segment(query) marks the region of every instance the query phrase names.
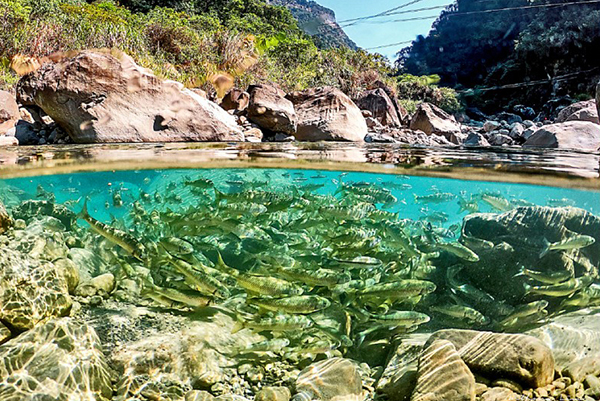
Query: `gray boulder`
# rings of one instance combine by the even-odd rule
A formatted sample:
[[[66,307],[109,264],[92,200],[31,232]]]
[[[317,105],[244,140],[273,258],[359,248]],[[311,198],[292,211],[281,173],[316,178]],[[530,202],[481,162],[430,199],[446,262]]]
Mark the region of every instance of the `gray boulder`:
[[[357,106],[362,110],[367,110],[371,112],[373,117],[383,125],[397,128],[401,126],[401,120],[391,99],[383,89],[379,88],[378,89],[370,90],[362,93],[354,100]]]
[[[560,123],[568,121],[586,121],[594,123],[599,124],[598,113],[596,106],[595,100],[589,100],[575,103],[562,109],[558,114],[558,116],[555,122]]]
[[[568,121],[568,122],[546,125],[535,132],[523,145],[525,147],[540,147],[566,149],[585,151],[597,151],[600,147],[600,125],[585,121]]]
[[[461,142],[462,135],[460,126],[453,117],[436,106],[428,103],[422,103],[417,108],[417,110],[410,123],[410,129],[415,130],[420,130],[429,135],[434,134],[443,136],[451,142],[457,144]]]
[[[0,136],[5,135],[9,129],[13,128],[20,117],[20,112],[14,96],[10,93],[5,91],[0,91]]]
[[[216,104],[186,89],[179,82],[159,80],[152,72],[137,65],[131,57],[118,52],[86,50],[56,63],[48,63],[34,73],[24,76],[18,83],[17,90],[20,102],[25,105],[37,105],[66,131],[75,143],[142,142],[215,141],[240,141],[244,138],[234,118]]]
[[[290,93],[287,97],[294,104],[298,117],[298,125],[295,137],[302,141],[349,141],[362,142],[369,131],[361,111],[351,99],[338,89],[331,87],[321,87]]]
[[[285,98],[285,93],[274,86],[266,85],[253,85],[248,88],[248,92],[250,96],[249,103],[247,110],[249,119],[260,127],[273,132],[282,132],[291,135],[295,134],[297,122],[297,116],[292,102]]]
[[[472,133],[469,133],[467,138],[464,142],[463,145],[468,146],[476,146],[485,147],[490,146],[490,144],[486,138],[481,134],[474,132],[470,132]]]

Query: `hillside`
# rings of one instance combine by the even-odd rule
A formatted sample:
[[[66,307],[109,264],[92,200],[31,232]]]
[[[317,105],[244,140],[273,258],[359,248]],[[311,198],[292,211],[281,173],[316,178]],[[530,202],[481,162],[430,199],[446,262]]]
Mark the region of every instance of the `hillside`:
[[[458,0],[441,14],[427,37],[420,37],[400,53],[398,64],[404,72],[416,75],[438,74],[441,78],[441,84],[459,89],[478,88],[482,90],[474,92],[470,103],[489,108],[499,105],[511,106],[519,103],[539,107],[549,99],[566,95],[576,98],[586,98],[593,95],[600,72],[600,32],[597,27],[600,16],[600,4],[583,1],[574,2],[563,0],[495,0],[482,2],[478,0]]]
[[[356,44],[350,39],[336,21],[335,14],[333,10],[322,6],[313,1],[303,0],[269,0],[267,3],[284,6],[289,9],[294,17],[298,20],[298,24],[301,29],[312,37],[316,44],[321,48],[340,47],[344,46],[353,49],[357,48]]]

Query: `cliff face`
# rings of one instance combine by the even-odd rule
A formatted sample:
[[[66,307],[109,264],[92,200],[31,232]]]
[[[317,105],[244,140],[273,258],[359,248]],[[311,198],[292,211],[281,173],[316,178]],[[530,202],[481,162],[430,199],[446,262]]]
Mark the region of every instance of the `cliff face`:
[[[350,39],[339,25],[336,20],[335,14],[332,10],[322,6],[313,1],[305,0],[267,0],[269,4],[284,6],[290,10],[293,15],[299,22],[299,27],[305,32],[314,38],[318,46],[322,48],[339,47],[345,46],[353,49],[357,48],[356,44]]]

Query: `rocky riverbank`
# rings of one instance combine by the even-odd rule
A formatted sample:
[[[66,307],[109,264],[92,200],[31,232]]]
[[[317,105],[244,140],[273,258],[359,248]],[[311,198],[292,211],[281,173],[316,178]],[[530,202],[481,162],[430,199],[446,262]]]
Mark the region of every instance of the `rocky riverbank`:
[[[572,104],[567,98],[550,102],[540,114],[527,107],[515,107],[514,113],[504,112],[490,117],[472,108],[456,116],[451,116],[432,104],[422,103],[411,116],[399,103],[392,90],[381,82],[373,82],[372,88],[351,98],[334,87],[320,87],[299,92],[285,93],[275,85],[265,84],[252,85],[246,89],[233,88],[221,99],[209,99],[204,91],[184,89],[178,82],[161,80],[150,71],[139,66],[128,55],[107,51],[84,51],[74,56],[49,63],[22,78],[17,86],[16,97],[7,92],[0,92],[0,145],[32,145],[78,143],[164,142],[201,141],[340,141],[398,143],[431,146],[513,146],[558,148],[594,151],[600,149],[600,127],[597,104],[594,100]]]

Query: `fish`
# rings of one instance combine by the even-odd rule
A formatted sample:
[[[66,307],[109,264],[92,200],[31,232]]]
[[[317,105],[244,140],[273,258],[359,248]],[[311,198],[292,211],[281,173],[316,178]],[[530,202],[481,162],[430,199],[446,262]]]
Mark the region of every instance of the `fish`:
[[[213,189],[215,186],[213,181],[209,179],[203,178],[199,178],[193,181],[186,181],[185,184],[187,186],[193,187],[201,189]]]
[[[494,195],[490,194],[482,194],[481,197],[482,200],[490,205],[493,209],[504,212],[512,209],[513,207],[509,200],[501,196]]]
[[[544,246],[539,256],[540,260],[542,258],[551,251],[558,250],[571,250],[584,248],[589,246],[595,243],[595,238],[587,235],[575,235],[570,237],[554,243],[550,243],[547,239],[543,239]]]
[[[384,297],[392,299],[407,298],[431,293],[435,291],[436,285],[432,282],[424,280],[418,280],[409,279],[405,280],[399,280],[394,282],[377,284],[358,290],[350,290],[349,293],[357,296],[378,297]]]
[[[524,282],[524,287],[526,294],[532,294],[545,295],[553,297],[557,297],[568,296],[583,288],[584,288],[593,282],[593,277],[589,276],[583,276],[579,278],[572,278],[564,282],[557,284],[546,286],[532,286]]]
[[[192,244],[182,239],[175,237],[164,237],[159,240],[159,243],[167,252],[182,255],[187,255],[193,253],[194,249]]]
[[[557,284],[568,280],[573,277],[573,273],[568,270],[564,270],[549,272],[544,272],[532,270],[528,269],[523,266],[517,274],[512,277],[525,276],[531,278],[539,282],[547,284]]]
[[[300,295],[283,298],[249,298],[245,301],[248,303],[270,311],[287,313],[292,314],[310,314],[327,308],[332,304],[329,300],[323,297],[315,295]]]
[[[203,269],[201,265],[198,265],[199,269],[196,268],[180,258],[170,257],[166,259],[180,274],[184,276],[186,283],[196,290],[218,298],[225,299],[229,297],[230,293],[228,289],[218,280],[213,276],[209,274]]]
[[[463,197],[460,197],[458,201],[459,206],[459,210],[458,212],[459,214],[466,211],[470,213],[475,213],[479,212],[479,205],[476,200],[468,200]]]
[[[537,313],[545,309],[550,303],[546,300],[540,300],[536,301],[516,307],[510,315],[499,323],[501,326],[505,326],[511,324],[511,322],[518,318],[529,316]]]
[[[150,297],[154,294],[166,299],[171,300],[192,308],[202,308],[210,305],[213,300],[213,298],[205,296],[204,294],[194,291],[177,290],[170,288],[165,288],[154,285],[145,284],[140,295]]]
[[[304,290],[298,285],[285,280],[273,277],[250,274],[241,274],[236,277],[237,283],[243,288],[253,293],[268,296],[285,296],[287,295],[294,296],[303,295]]]
[[[461,259],[471,262],[478,262],[480,259],[477,254],[467,247],[458,242],[453,242],[449,243],[437,243],[436,246],[441,249],[458,257]]]
[[[284,349],[290,344],[290,340],[286,338],[273,338],[275,339],[266,340],[251,344],[245,347],[237,347],[230,353],[233,355],[238,354],[259,353],[263,353],[272,352],[278,354],[284,352]]]
[[[463,319],[470,323],[476,323],[480,325],[485,325],[489,323],[490,319],[482,314],[482,313],[470,307],[461,305],[433,305],[429,308],[436,312],[452,317]]]
[[[388,326],[399,327],[397,326],[408,327],[412,327],[416,325],[424,324],[430,321],[430,317],[426,314],[414,311],[396,311],[383,315],[371,315],[370,320],[378,324]]]
[[[247,328],[257,332],[269,331],[274,332],[288,331],[305,329],[310,327],[313,325],[313,321],[309,318],[303,315],[293,315],[279,314],[273,317],[263,317],[252,320],[238,320],[232,330],[231,334],[234,334],[242,330]]]
[[[81,219],[87,222],[93,231],[105,238],[110,242],[117,245],[127,252],[127,253],[140,261],[144,262],[146,257],[146,249],[139,241],[129,234],[123,231],[116,229],[93,218],[89,214],[86,200],[81,211],[77,216],[77,219]]]
[[[447,202],[452,200],[456,198],[456,194],[448,193],[437,192],[432,194],[426,195],[420,195],[414,194],[415,203],[434,203],[434,204]]]
[[[346,272],[340,272],[333,270],[325,269],[321,268],[317,270],[302,269],[294,268],[280,268],[279,271],[283,276],[295,281],[298,281],[311,286],[329,287],[349,282],[351,278],[350,274]]]

